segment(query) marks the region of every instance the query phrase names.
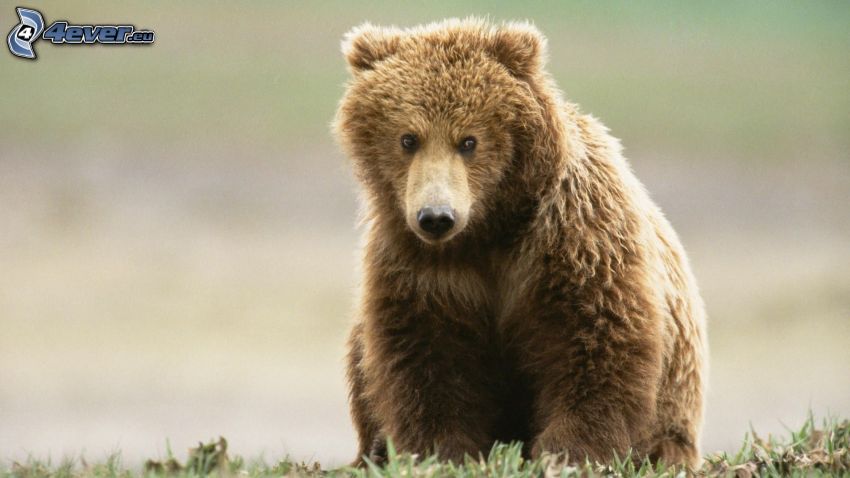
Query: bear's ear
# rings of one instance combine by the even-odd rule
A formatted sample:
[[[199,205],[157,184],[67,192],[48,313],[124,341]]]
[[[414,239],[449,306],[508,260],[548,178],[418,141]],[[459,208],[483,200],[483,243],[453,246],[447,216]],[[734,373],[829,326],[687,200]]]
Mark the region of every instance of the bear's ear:
[[[354,28],[346,34],[342,42],[342,51],[353,72],[372,69],[374,64],[394,54],[398,49],[403,32],[395,28],[387,28],[375,26],[367,22]]]
[[[516,77],[528,77],[538,72],[545,62],[546,39],[534,26],[528,23],[507,23],[498,27],[492,34],[489,47],[490,53],[495,59],[501,63]]]

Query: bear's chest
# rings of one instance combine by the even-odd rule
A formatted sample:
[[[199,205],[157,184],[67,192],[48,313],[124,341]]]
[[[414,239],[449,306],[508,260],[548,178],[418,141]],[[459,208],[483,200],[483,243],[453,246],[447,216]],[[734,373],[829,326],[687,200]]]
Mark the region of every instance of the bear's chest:
[[[474,261],[456,263],[449,267],[420,270],[419,279],[421,298],[433,307],[435,312],[449,320],[455,321],[459,320],[473,326],[492,329],[497,333],[516,312],[523,301],[529,287],[527,269],[507,253],[495,252]]]

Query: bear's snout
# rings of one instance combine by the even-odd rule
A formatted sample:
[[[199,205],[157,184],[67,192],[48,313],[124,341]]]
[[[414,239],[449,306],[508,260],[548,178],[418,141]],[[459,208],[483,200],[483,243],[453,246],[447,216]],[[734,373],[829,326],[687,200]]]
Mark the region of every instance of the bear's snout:
[[[403,206],[407,224],[418,237],[428,244],[445,243],[463,230],[467,224],[472,203],[472,195],[469,188],[466,163],[460,155],[440,150],[432,145],[431,149],[427,149],[414,157],[407,171],[407,181]]]
[[[430,206],[424,207],[417,212],[417,221],[421,229],[437,239],[438,239],[453,228],[455,223],[454,214],[451,208],[443,205],[434,207]]]

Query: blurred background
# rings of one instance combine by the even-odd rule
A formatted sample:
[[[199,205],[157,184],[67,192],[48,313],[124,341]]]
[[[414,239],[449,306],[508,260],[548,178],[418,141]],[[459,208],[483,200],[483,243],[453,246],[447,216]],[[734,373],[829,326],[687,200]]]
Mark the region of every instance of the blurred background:
[[[534,2],[259,2],[237,5],[230,2],[44,2],[35,3],[48,24],[61,18],[77,24],[130,23],[156,32],[156,44],[148,47],[69,47],[37,42],[35,63],[0,52],[0,460],[84,455],[97,460],[119,449],[130,464],[165,455],[169,444],[179,456],[199,440],[225,435],[235,453],[272,460],[285,456],[336,465],[354,458],[355,438],[348,416],[343,370],[344,342],[352,314],[358,250],[356,186],[328,128],[348,74],[338,46],[344,32],[363,21],[408,26],[452,16],[487,15],[494,20],[530,19],[549,37],[550,70],[567,97],[602,119],[623,141],[632,165],[683,238],[708,306],[712,357],[703,451],[734,450],[751,425],[765,434],[800,425],[808,414],[850,416],[850,6],[847,2]],[[4,36],[18,22],[12,1],[1,1],[0,31]]]

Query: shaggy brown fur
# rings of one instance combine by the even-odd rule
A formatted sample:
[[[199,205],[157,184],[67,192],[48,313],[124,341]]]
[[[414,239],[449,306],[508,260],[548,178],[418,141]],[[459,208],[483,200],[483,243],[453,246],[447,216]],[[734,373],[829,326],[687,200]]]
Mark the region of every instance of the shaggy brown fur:
[[[495,441],[523,440],[531,457],[546,452],[568,452],[571,460],[597,459],[604,462],[631,449],[669,463],[697,464],[706,358],[703,305],[678,238],[623,159],[620,146],[601,123],[564,101],[544,69],[545,39],[529,24],[491,25],[478,19],[448,21],[408,30],[361,25],[348,35],[343,46],[352,74],[334,125],[364,190],[367,227],[360,317],[350,338],[349,371],[352,413],[360,441],[359,455],[379,459],[385,439],[391,437],[398,449],[456,459],[488,450]],[[427,236],[416,223],[416,209],[439,200],[451,207],[457,217],[456,225],[444,239]],[[478,141],[473,152],[458,150],[457,144],[470,136]],[[404,149],[398,139],[406,134],[417,137],[416,149]]]

